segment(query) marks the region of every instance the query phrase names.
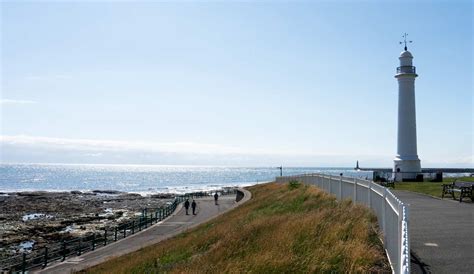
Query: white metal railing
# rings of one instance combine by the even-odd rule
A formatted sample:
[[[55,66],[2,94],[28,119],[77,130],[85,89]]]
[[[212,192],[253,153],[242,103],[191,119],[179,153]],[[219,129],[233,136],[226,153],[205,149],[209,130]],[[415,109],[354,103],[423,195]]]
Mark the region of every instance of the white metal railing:
[[[323,174],[307,174],[277,177],[275,182],[284,183],[294,180],[307,184],[314,185],[336,196],[337,200],[350,199],[355,202],[363,204],[367,206],[373,210],[377,216],[379,225],[383,233],[383,240],[386,252],[391,265],[393,273],[410,273],[410,252],[409,229],[409,206],[403,203],[387,188],[368,180]]]

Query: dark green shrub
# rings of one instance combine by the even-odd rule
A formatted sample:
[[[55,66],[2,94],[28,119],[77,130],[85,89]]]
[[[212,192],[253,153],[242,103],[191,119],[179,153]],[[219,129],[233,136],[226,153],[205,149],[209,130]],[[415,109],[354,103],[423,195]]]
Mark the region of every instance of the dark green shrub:
[[[299,188],[301,186],[301,182],[300,184],[297,180],[293,180],[288,183],[288,188],[291,190]]]

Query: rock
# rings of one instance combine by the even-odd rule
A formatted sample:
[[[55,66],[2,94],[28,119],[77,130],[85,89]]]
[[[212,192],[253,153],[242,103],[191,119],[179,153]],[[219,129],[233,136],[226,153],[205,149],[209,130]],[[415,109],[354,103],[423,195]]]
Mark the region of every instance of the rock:
[[[22,196],[31,197],[40,196],[44,194],[45,193],[39,192],[17,192],[16,195],[18,196]]]
[[[105,228],[112,229],[117,225],[136,217],[136,213],[141,211],[141,207],[158,208],[175,196],[171,194],[157,194],[152,197],[144,197],[135,193],[127,193],[111,190],[97,190],[93,192],[72,191],[68,192],[50,192],[40,191],[11,193],[7,196],[0,196],[0,245],[3,250],[0,254],[0,261],[9,257],[13,254],[19,252],[18,244],[25,241],[35,241],[38,246],[55,244],[66,239],[71,239]],[[43,218],[35,218],[34,220],[22,221],[23,216],[36,213],[44,214]],[[70,226],[72,231],[66,232],[66,228]]]
[[[151,198],[166,199],[170,199],[175,197],[175,195],[174,194],[166,193],[163,193],[159,194],[153,194],[150,196]]]
[[[93,190],[92,193],[101,194],[120,194],[124,192],[113,190]]]
[[[132,198],[138,198],[143,197],[139,194],[135,193],[125,193],[127,194],[122,194],[118,197],[123,199],[127,198],[130,199],[130,198],[134,199]]]

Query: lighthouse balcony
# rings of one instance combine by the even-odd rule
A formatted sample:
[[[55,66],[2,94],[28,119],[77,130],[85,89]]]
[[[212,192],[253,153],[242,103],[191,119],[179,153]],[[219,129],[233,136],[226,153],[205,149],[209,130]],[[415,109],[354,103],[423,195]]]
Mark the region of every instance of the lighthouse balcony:
[[[401,67],[397,67],[397,74],[416,74],[416,67],[414,66],[399,66]]]

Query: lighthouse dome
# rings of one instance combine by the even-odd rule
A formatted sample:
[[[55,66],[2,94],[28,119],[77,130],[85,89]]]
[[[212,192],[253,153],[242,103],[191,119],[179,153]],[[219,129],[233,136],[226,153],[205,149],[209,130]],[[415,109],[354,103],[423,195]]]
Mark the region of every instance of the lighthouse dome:
[[[408,51],[407,50],[402,52],[401,51],[400,58],[408,58],[406,57],[410,58],[413,58],[412,54]]]
[[[412,61],[413,57],[411,53],[408,51],[406,50],[401,53],[399,58],[400,62],[400,66],[412,66]]]

